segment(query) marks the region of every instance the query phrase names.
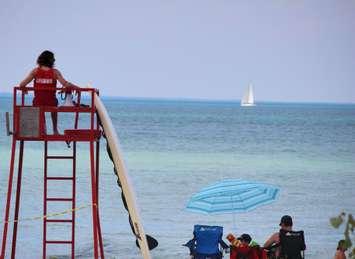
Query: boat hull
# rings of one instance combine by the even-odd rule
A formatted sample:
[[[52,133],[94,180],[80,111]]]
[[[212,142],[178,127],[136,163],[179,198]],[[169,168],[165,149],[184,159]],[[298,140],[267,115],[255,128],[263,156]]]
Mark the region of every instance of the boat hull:
[[[251,107],[256,105],[254,104],[246,103],[242,103],[241,106],[242,107]]]

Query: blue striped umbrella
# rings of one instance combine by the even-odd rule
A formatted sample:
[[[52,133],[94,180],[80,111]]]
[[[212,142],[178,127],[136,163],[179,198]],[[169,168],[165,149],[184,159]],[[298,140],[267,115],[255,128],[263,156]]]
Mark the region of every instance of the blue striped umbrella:
[[[204,188],[199,192],[192,196],[187,204],[186,209],[190,211],[208,214],[220,214],[227,213],[246,212],[256,208],[262,205],[269,204],[275,200],[279,191],[279,188],[268,184],[242,180],[228,179],[229,180],[224,180]]]

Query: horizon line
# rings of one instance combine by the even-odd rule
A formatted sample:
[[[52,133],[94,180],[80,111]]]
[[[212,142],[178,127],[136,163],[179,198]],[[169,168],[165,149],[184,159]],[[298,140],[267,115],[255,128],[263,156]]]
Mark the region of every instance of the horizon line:
[[[110,99],[133,100],[140,100],[163,101],[184,101],[205,102],[225,102],[240,103],[241,99],[214,99],[199,97],[152,97],[130,96],[108,96],[102,95],[104,96],[99,96],[103,99]],[[270,100],[260,100],[254,103],[283,103],[306,104],[336,104],[351,105],[355,105],[355,102],[347,101],[349,102],[343,101],[308,101],[294,100],[290,101]],[[0,97],[4,96],[8,97],[12,96],[12,92],[0,92]]]

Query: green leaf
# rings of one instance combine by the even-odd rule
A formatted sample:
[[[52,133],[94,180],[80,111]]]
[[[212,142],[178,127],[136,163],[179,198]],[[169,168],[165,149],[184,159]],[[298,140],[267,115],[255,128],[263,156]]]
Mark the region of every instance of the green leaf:
[[[339,216],[331,218],[330,220],[330,224],[335,228],[339,228],[339,227],[344,221],[343,217],[340,214]]]

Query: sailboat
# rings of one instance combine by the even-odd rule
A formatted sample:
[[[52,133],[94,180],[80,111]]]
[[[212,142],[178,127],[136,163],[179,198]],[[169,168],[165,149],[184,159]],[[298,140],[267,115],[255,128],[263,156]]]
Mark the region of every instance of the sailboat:
[[[250,84],[248,88],[241,101],[241,106],[255,106],[254,99],[253,88],[251,84]]]

